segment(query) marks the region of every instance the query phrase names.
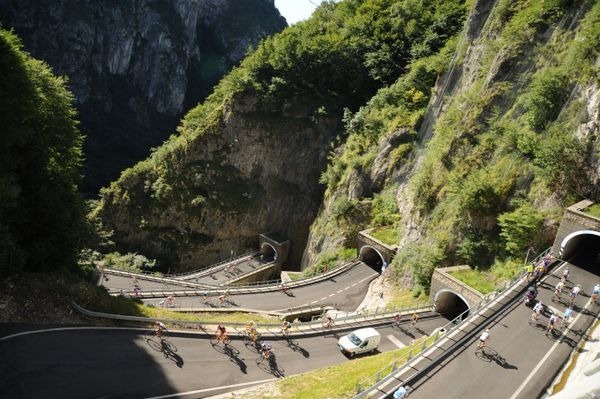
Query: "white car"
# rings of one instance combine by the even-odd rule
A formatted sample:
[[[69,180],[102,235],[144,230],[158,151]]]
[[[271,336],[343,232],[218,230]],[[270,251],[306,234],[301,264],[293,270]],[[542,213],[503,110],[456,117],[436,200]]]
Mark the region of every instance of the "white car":
[[[342,352],[350,357],[354,357],[355,355],[370,352],[375,352],[380,342],[381,338],[380,334],[373,328],[369,327],[356,330],[353,332],[340,338],[338,342],[338,346]]]

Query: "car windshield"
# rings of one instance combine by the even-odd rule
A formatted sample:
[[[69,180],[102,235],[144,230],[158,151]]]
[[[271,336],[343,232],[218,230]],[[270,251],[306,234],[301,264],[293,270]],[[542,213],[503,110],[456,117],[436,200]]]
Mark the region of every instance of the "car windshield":
[[[361,344],[361,340],[353,333],[352,333],[348,335],[349,340],[355,345],[358,346]]]

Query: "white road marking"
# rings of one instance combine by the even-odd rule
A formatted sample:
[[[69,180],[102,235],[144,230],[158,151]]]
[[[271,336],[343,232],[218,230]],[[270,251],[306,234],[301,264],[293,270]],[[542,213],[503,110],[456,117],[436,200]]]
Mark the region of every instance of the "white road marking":
[[[337,294],[335,293],[330,294],[328,297],[331,297]]]
[[[200,393],[209,392],[217,390],[233,388],[241,387],[251,385],[256,385],[273,381],[278,379],[276,378],[269,379],[261,380],[230,385],[204,389],[192,391],[178,393],[166,395],[149,397],[145,399],[162,399],[167,398],[178,397],[186,395],[192,395]]]
[[[53,328],[37,330],[27,331],[13,334],[8,336],[0,337],[0,341],[4,341],[13,338],[21,336],[37,334],[49,332],[65,331],[88,330],[129,330],[146,331],[150,329],[146,328],[142,328],[120,327],[63,327],[61,328]]]
[[[341,289],[336,292],[336,293],[340,294],[339,293],[343,292],[343,290],[347,289],[346,287],[345,289]]]
[[[561,336],[554,344],[546,354],[539,362],[536,366],[527,377],[510,398],[511,399],[515,399],[523,390],[531,380],[535,377],[537,373],[544,363],[554,351],[558,345],[562,343],[562,340],[570,329],[569,325],[563,332]],[[584,313],[580,312],[576,317],[571,324],[571,326],[575,325],[580,316]],[[587,310],[587,304],[584,308],[584,310]]]
[[[399,340],[396,337],[392,335],[387,335],[387,338],[395,345],[399,348],[403,348],[407,345],[405,345]]]

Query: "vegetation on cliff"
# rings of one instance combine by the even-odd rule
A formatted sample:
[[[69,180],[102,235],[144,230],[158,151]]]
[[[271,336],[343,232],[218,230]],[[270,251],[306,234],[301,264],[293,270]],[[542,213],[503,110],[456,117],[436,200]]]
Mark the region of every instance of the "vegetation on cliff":
[[[337,124],[345,114],[357,111],[379,89],[392,83],[413,63],[422,60],[397,86],[380,102],[403,101],[404,107],[384,115],[401,124],[406,113],[426,105],[427,93],[435,80],[437,70],[426,64],[462,26],[467,7],[462,1],[429,0],[424,2],[378,0],[325,2],[313,17],[263,41],[242,63],[224,78],[205,102],[189,112],[174,135],[148,159],[123,172],[121,178],[102,193],[103,197],[98,213],[107,227],[115,230],[116,240],[154,256],[163,257],[169,249],[172,263],[180,262],[182,254],[194,247],[199,250],[219,239],[210,226],[198,225],[175,228],[157,220],[168,209],[183,218],[205,221],[216,215],[236,215],[238,221],[244,215],[257,213],[261,200],[283,198],[281,194],[300,199],[308,191],[311,202],[288,201],[289,207],[280,211],[273,207],[267,216],[277,221],[289,213],[313,215],[318,208],[321,190],[316,177],[308,188],[281,176],[277,183],[261,181],[257,176],[264,172],[264,158],[250,170],[243,170],[233,152],[241,135],[247,134],[251,126],[260,126],[262,136],[256,140],[268,142],[273,135],[289,134],[289,146],[295,137],[315,130],[313,141],[327,145],[335,135],[325,126]],[[307,176],[319,175],[325,165],[317,158],[303,166]],[[381,132],[375,119],[363,121],[370,133],[363,135],[372,143]],[[237,124],[236,138],[225,136],[232,116],[242,115],[245,120]],[[125,237],[124,231],[137,229],[161,244],[150,244],[147,239]],[[308,228],[300,225],[301,232],[292,237],[300,249]],[[302,145],[288,150],[299,154],[304,150],[309,137],[297,140]],[[414,139],[409,132],[403,140],[409,146]],[[338,130],[339,141],[344,141],[346,133]],[[268,224],[269,220],[261,220],[256,226]],[[399,160],[403,154],[400,150],[395,155]],[[316,148],[310,152],[322,152],[323,148]],[[299,204],[298,209],[287,209]],[[369,162],[357,158],[356,162]]]
[[[397,230],[401,247],[393,268],[401,275],[412,275],[419,284],[427,289],[432,271],[437,266],[464,263],[483,269],[490,268],[500,274],[518,269],[512,259],[523,259],[527,248],[532,246],[540,250],[552,241],[563,207],[582,197],[598,200],[595,186],[599,177],[593,173],[594,155],[598,148],[594,137],[598,128],[580,129],[595,116],[587,113],[592,94],[597,92],[597,61],[600,49],[600,6],[590,1],[499,1],[494,7],[479,37],[474,41],[461,35],[455,56],[455,69],[463,73],[458,89],[445,102],[445,108],[436,122],[430,140],[418,134],[431,89],[425,90],[417,103],[406,102],[414,97],[405,94],[394,99],[388,92],[430,87],[435,76],[450,64],[450,57],[443,57],[442,68],[435,70],[436,62],[414,63],[397,82],[382,90],[359,112],[347,118],[348,140],[332,160],[322,180],[328,184],[327,205],[312,229],[316,243],[321,235],[355,233],[344,227],[359,219],[352,211],[362,207],[363,227],[381,225],[379,213],[368,215],[378,197],[390,190],[396,194],[399,212],[386,223]],[[402,163],[390,156],[386,165],[392,172],[382,173],[386,184],[378,184],[373,174],[381,142],[390,136],[402,125],[416,137],[410,147],[396,143],[390,153],[402,152]],[[336,210],[339,201],[352,201],[342,214]],[[355,186],[365,176],[371,176],[359,191]],[[399,115],[403,108],[402,123],[387,115]],[[348,199],[348,192],[361,194]],[[417,73],[420,79],[410,81]]]
[[[83,208],[76,186],[80,180],[79,169],[82,158],[81,151],[82,137],[78,129],[72,96],[66,88],[65,80],[54,75],[46,64],[32,58],[22,50],[21,42],[15,35],[0,28],[0,70],[3,77],[0,81],[0,119],[2,123],[2,139],[0,143],[0,251],[13,269],[24,268],[31,271],[47,271],[74,266],[83,226]]]

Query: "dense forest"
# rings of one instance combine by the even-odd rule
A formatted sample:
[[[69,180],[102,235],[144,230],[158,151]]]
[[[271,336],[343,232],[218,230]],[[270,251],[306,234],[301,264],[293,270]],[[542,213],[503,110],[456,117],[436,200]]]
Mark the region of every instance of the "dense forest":
[[[0,81],[0,119],[2,123],[2,139],[0,143],[0,251],[7,255],[11,270],[48,271],[58,269],[74,269],[81,242],[80,238],[85,230],[83,204],[76,188],[80,180],[81,150],[83,138],[79,131],[73,104],[73,96],[66,88],[65,79],[54,76],[48,65],[32,58],[23,51],[21,42],[13,33],[0,29],[0,70],[3,77]]]

